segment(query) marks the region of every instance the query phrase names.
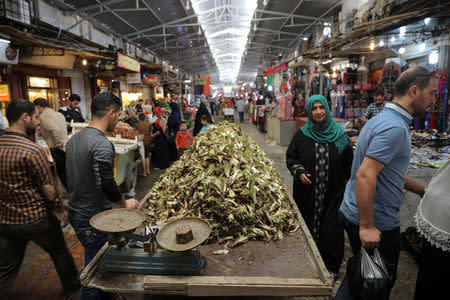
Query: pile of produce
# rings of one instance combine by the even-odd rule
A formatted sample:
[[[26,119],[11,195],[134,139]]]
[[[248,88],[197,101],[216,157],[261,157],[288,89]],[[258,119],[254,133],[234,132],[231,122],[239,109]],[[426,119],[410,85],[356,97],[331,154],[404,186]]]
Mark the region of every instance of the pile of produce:
[[[119,135],[123,138],[128,139],[135,139],[138,134],[139,134],[137,130],[133,129],[129,124],[119,121],[113,131],[108,133],[108,136],[113,137],[117,137],[115,136]]]
[[[243,132],[237,125],[225,121],[198,135],[194,142],[183,155],[182,159],[174,163],[160,178],[149,193],[148,197],[148,217],[150,222],[154,224],[169,221],[178,217],[195,216],[203,218],[209,221],[212,227],[212,231],[209,240],[213,242],[226,243],[225,247],[234,247],[251,240],[260,239],[277,241],[283,238],[283,233],[296,230],[298,226],[298,221],[289,201],[286,189],[279,173],[274,164],[265,154],[249,134]]]

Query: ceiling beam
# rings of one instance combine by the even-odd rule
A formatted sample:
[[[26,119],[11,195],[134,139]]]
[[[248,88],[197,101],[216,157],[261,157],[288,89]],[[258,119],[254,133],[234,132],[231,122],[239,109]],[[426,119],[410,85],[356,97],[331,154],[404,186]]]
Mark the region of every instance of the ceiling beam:
[[[298,18],[308,20],[315,20],[319,21],[322,19],[319,17],[315,17],[303,15],[299,15],[291,13],[286,13],[268,10],[262,9],[256,9],[256,13],[257,12],[268,14],[277,15],[282,16],[288,18]],[[296,9],[292,11],[295,12]],[[304,1],[299,1],[302,2]]]
[[[80,12],[84,12],[90,10],[96,9],[98,8],[102,9],[104,7],[108,5],[124,2],[126,0],[108,0],[110,1],[98,2],[95,4],[85,6],[77,9],[73,11],[74,13],[79,14]]]

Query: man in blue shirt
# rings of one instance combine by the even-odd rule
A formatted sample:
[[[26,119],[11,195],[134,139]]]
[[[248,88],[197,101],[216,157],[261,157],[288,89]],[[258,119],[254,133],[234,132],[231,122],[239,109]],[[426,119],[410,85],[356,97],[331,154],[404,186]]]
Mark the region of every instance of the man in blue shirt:
[[[395,96],[393,102],[386,103],[384,110],[367,122],[361,132],[353,159],[351,177],[347,184],[343,202],[340,207],[341,217],[349,238],[354,256],[358,254],[362,245],[366,248],[378,247],[383,256],[392,267],[391,271],[395,281],[397,266],[400,250],[400,222],[398,214],[404,195],[404,189],[423,195],[425,186],[406,175],[411,152],[410,131],[409,126],[414,116],[423,116],[431,104],[435,102],[434,94],[437,88],[437,79],[434,73],[423,67],[417,67],[405,71],[397,80],[394,86]],[[344,298],[347,282],[345,278],[335,299],[349,299],[348,295]]]

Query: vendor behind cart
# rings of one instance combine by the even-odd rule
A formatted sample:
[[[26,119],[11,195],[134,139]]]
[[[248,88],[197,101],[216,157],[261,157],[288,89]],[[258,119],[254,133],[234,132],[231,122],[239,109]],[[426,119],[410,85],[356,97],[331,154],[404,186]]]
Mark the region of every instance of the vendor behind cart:
[[[85,251],[85,267],[91,261],[107,240],[106,235],[93,230],[89,223],[90,218],[99,212],[111,209],[113,203],[125,208],[137,208],[139,204],[134,198],[126,200],[121,193],[114,179],[114,166],[115,150],[113,144],[105,137],[106,132],[113,130],[118,122],[122,104],[121,100],[109,91],[99,94],[93,98],[91,106],[92,119],[88,127],[77,133],[68,141],[66,148],[66,163],[68,176],[67,181],[70,195],[69,204],[69,221]],[[81,299],[97,299],[100,293],[99,289],[89,288],[82,288]]]

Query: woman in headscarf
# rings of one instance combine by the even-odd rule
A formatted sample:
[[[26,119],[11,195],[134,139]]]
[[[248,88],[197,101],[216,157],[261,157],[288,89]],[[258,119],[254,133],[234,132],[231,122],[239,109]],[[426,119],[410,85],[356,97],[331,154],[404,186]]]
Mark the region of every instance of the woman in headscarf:
[[[168,119],[168,134],[169,136],[174,135],[176,135],[179,130],[180,125],[181,121],[181,116],[179,107],[177,103],[172,99],[171,99],[169,103],[170,109],[171,107],[171,112]]]
[[[211,122],[211,116],[207,108],[207,106],[205,103],[205,101],[201,101],[198,109],[196,114],[194,127],[193,132],[193,136],[196,136],[200,131],[203,126],[201,122],[201,116],[203,115],[207,115],[209,116],[210,124]]]
[[[321,95],[314,95],[309,98],[306,105],[306,109],[308,117],[307,123],[297,131],[291,141],[286,153],[286,160],[287,166],[293,177],[294,183],[293,197],[320,252],[326,267],[333,275],[337,275],[344,255],[344,232],[339,220],[339,208],[343,198],[346,182],[350,178],[353,155],[352,148],[344,129],[332,119],[330,110],[325,97]]]
[[[155,107],[154,111],[153,111],[157,119],[153,124],[152,134],[154,138],[153,145],[151,152],[151,163],[156,167],[162,169],[168,168],[171,164],[169,144],[167,138],[167,133],[166,122],[164,118],[164,111],[159,107]]]

